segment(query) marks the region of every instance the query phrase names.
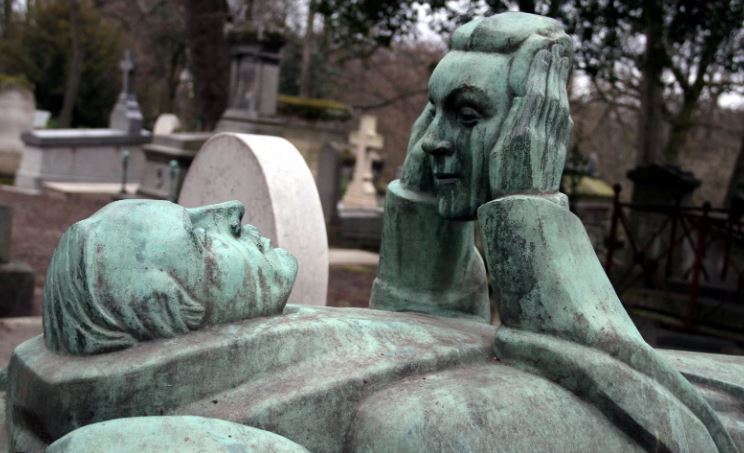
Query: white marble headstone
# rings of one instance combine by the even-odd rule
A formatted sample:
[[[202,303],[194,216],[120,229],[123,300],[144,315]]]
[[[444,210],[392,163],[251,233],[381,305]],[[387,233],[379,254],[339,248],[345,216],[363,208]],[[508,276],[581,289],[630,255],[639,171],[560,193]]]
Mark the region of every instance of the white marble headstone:
[[[21,137],[22,133],[33,128],[35,105],[33,94],[24,88],[9,87],[0,89],[0,173],[7,174],[14,174],[18,168],[24,147]]]
[[[180,129],[181,126],[179,118],[174,114],[170,113],[163,113],[158,116],[154,125],[153,130],[153,135],[168,135],[173,133]]]
[[[241,201],[246,207],[246,213],[242,222],[254,225],[277,246],[287,249],[297,258],[299,266],[298,276],[288,303],[314,305],[325,305],[328,281],[328,248],[324,217],[316,185],[308,166],[297,149],[289,141],[278,137],[246,134],[222,133],[213,137],[205,143],[196,155],[183,184],[179,200],[180,204],[190,207],[233,200]]]

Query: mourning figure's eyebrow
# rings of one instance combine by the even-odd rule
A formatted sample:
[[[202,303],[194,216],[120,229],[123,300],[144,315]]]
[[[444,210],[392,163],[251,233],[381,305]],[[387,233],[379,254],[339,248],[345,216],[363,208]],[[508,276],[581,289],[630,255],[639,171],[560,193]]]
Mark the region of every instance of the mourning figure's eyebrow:
[[[461,97],[466,96],[470,100],[477,102],[488,97],[487,93],[482,89],[478,87],[471,85],[462,85],[455,88],[448,93],[445,98],[445,104],[449,104],[457,100]]]

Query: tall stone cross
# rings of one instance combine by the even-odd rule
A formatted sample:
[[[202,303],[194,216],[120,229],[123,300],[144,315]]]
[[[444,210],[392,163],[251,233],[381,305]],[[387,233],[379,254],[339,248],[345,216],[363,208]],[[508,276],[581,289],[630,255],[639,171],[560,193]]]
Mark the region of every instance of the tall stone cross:
[[[377,117],[369,115],[362,115],[359,130],[351,133],[349,139],[350,143],[356,147],[356,161],[352,178],[342,202],[343,208],[362,209],[372,209],[378,206],[376,191],[372,182],[372,170],[371,163],[368,157],[368,150],[375,149],[382,149],[384,142],[383,137],[377,133],[376,128]]]
[[[122,90],[112,111],[109,120],[109,128],[126,131],[132,135],[140,135],[142,131],[143,117],[141,112],[135,95],[131,90],[131,82],[130,77],[135,67],[135,63],[129,50],[125,50],[124,55],[119,64],[119,68],[122,72],[123,83]]]
[[[119,68],[122,72],[123,76],[123,87],[122,92],[128,94],[130,89],[130,82],[129,78],[131,73],[135,67],[134,61],[131,56],[131,52],[128,50],[126,50],[123,58],[119,64]]]

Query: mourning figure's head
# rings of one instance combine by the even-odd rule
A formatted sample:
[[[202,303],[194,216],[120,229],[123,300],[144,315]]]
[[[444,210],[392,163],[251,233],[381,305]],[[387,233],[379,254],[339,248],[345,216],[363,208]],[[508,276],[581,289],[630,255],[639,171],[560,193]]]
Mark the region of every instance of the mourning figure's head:
[[[506,13],[470,22],[459,28],[453,36],[452,49],[438,64],[429,81],[429,103],[412,130],[409,153],[418,147],[428,155],[440,216],[453,219],[473,219],[480,205],[503,193],[557,190],[571,124],[566,93],[566,84],[572,56],[571,40],[557,21],[544,17],[521,13]],[[507,136],[520,126],[535,135],[538,128],[548,129],[546,138],[544,132],[537,133],[530,146],[518,146]],[[530,99],[530,85],[542,83],[538,97],[542,96],[544,107]],[[543,123],[529,124],[530,115]],[[544,141],[539,150],[533,149],[539,139]]]
[[[249,225],[240,226],[245,209],[240,202],[229,202],[190,209],[165,201],[128,200],[111,203],[89,218],[74,224],[62,237],[48,269],[44,294],[43,327],[45,343],[48,349],[60,353],[84,355],[123,349],[142,341],[175,336],[209,325],[225,323],[257,316],[281,313],[290,293],[297,271],[296,259],[285,250],[271,247],[269,240],[261,236],[257,229]]]

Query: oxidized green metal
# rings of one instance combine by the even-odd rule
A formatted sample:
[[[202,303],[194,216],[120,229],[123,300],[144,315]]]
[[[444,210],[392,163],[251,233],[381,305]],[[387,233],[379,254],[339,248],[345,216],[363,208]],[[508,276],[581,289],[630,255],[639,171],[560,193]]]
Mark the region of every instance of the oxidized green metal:
[[[108,205],[89,218],[74,224],[61,238],[48,270],[44,298],[44,336],[47,347],[54,352],[82,355],[105,352],[129,347],[141,341],[170,337],[210,325],[281,313],[297,273],[297,262],[286,250],[271,247],[268,239],[261,237],[257,229],[249,225],[240,227],[245,208],[237,201],[190,209],[165,201],[123,200]]]
[[[221,420],[190,416],[165,416],[161,417],[138,417],[119,419],[88,425],[56,441],[46,449],[46,453],[107,453],[156,452],[160,453],[211,452],[241,453],[246,452],[299,453],[308,453],[308,450],[278,435],[262,430]]]
[[[570,212],[558,186],[571,126],[566,89],[572,55],[570,39],[554,20],[520,13],[507,13],[467,23],[454,34],[453,47],[430,77],[430,102],[413,127],[402,179],[390,184],[386,198],[381,261],[370,304],[377,310],[284,306],[297,266],[285,252],[268,252],[251,228],[240,229],[241,206],[229,203],[191,211],[163,202],[120,202],[112,205],[66,232],[52,262],[45,298],[44,340],[35,338],[17,347],[8,370],[8,422],[12,449],[39,451],[58,439],[65,445],[90,445],[94,438],[118,440],[121,451],[140,451],[191,429],[230,436],[237,428],[214,418],[251,426],[240,442],[275,442],[270,432],[313,451],[734,451],[744,447],[744,358],[656,351],[647,345],[627,316],[596,257],[580,221]],[[503,325],[490,326],[486,268],[473,240],[476,216]],[[153,441],[142,445],[126,433],[148,429]],[[126,418],[162,415],[183,417]]]

